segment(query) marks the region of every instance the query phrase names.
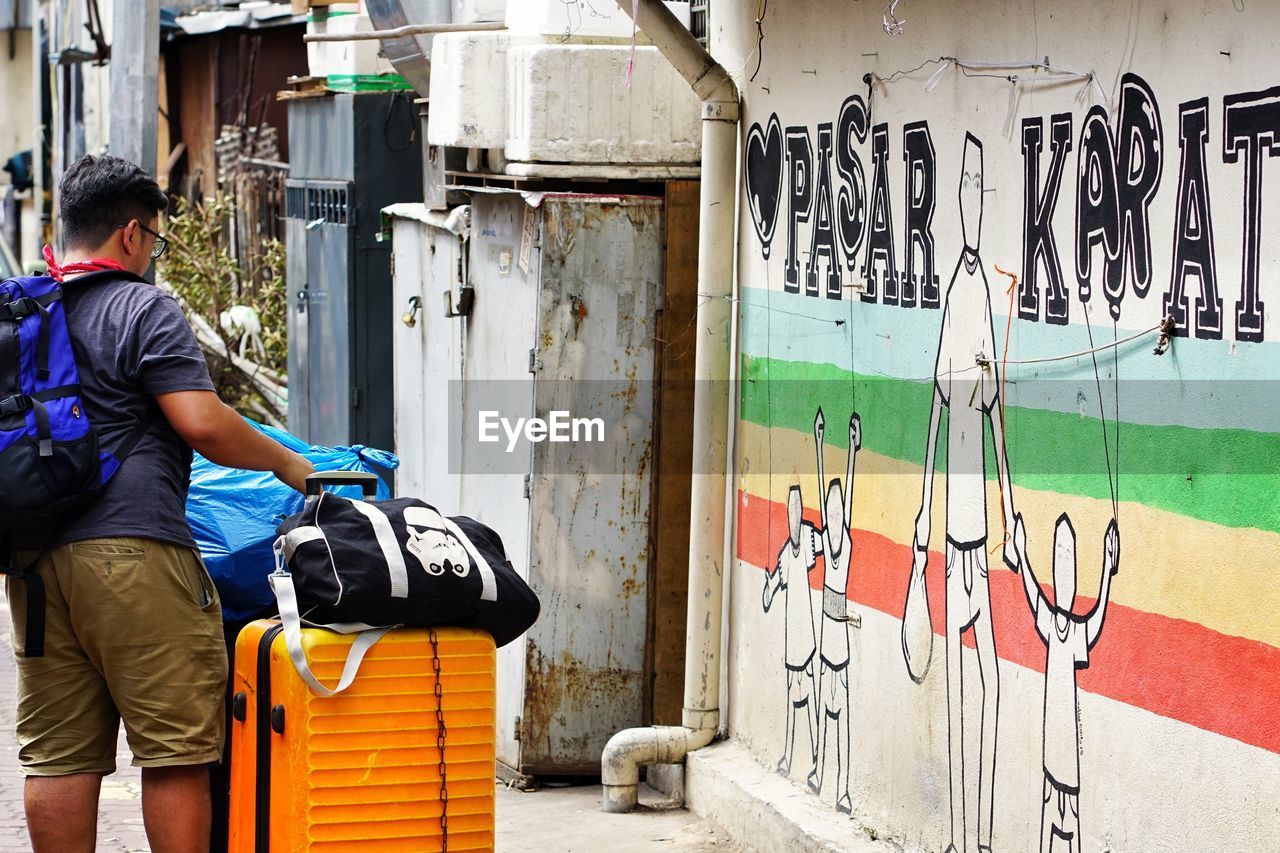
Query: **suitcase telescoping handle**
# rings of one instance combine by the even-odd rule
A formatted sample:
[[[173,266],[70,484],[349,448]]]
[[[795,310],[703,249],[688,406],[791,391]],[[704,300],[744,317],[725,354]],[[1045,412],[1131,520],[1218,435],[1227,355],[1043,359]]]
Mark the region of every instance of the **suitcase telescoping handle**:
[[[331,471],[311,474],[305,479],[306,494],[310,496],[319,495],[325,486],[361,486],[365,500],[376,498],[379,480],[376,475],[368,472],[358,471]]]

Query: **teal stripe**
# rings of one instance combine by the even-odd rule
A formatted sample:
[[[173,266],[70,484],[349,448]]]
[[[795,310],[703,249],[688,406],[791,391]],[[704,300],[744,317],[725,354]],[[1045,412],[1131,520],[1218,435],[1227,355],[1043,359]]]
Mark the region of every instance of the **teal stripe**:
[[[1119,348],[1118,368],[1122,385],[1120,418],[1126,422],[1214,429],[1245,429],[1262,432],[1280,432],[1280,341],[1257,344],[1177,338],[1169,354],[1153,356],[1154,334]],[[742,292],[742,353],[747,356],[827,364],[864,374],[925,381],[933,375],[942,311],[827,299],[747,287]],[[1010,365],[1007,378],[1010,402],[1028,408],[1091,414],[1098,412],[1098,391],[1091,357],[1038,365]],[[1056,326],[1015,320],[1010,341],[1010,360],[1029,359],[1081,351],[1090,347],[1089,330],[1083,325]],[[1099,379],[1113,383],[1116,353],[1108,350],[1098,355]],[[1099,319],[1092,329],[1095,346],[1114,340],[1110,322]],[[1002,348],[1007,314],[995,314],[996,346]],[[1101,389],[1109,419],[1114,414],[1115,391],[1113,386]],[[1121,339],[1138,330],[1120,329],[1114,333]]]

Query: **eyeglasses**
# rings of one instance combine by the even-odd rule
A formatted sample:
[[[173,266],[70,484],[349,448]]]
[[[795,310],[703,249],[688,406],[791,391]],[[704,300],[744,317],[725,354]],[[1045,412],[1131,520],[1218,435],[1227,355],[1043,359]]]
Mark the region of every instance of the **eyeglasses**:
[[[138,227],[144,232],[156,238],[150,256],[152,260],[158,259],[167,251],[169,243],[168,239],[159,233],[138,222]],[[122,229],[127,227],[128,223],[116,226],[117,229]]]

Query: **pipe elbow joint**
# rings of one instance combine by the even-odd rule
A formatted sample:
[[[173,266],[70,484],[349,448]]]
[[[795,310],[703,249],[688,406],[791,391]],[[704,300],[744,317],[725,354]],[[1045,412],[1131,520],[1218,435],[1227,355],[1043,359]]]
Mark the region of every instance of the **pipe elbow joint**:
[[[689,750],[708,743],[714,735],[714,728],[708,730],[706,740],[702,739],[703,731],[693,732],[682,727],[655,727],[627,729],[617,733],[609,740],[602,754],[601,761],[604,811],[613,813],[631,811],[638,803],[639,768],[653,764],[669,764],[681,762]]]

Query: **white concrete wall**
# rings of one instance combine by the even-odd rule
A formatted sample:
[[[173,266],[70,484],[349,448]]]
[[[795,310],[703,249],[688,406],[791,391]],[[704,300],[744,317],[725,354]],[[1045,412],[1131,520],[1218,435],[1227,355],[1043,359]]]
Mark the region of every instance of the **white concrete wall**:
[[[926,850],[1035,850],[1041,847],[1047,657],[1019,576],[1002,564],[1003,503],[1025,517],[1029,560],[1053,605],[1054,520],[1067,512],[1076,532],[1080,616],[1100,593],[1099,564],[1107,525],[1118,515],[1122,556],[1100,637],[1076,679],[1080,832],[1075,851],[1266,851],[1280,846],[1280,594],[1274,570],[1280,555],[1280,474],[1268,459],[1280,458],[1274,387],[1280,376],[1280,251],[1269,237],[1280,217],[1277,165],[1261,157],[1259,292],[1267,329],[1255,335],[1242,292],[1250,211],[1244,164],[1223,151],[1227,104],[1249,100],[1269,122],[1280,79],[1270,58],[1280,26],[1280,5],[1226,2],[1022,0],[989,3],[904,0],[905,34],[890,38],[881,27],[885,3],[798,0],[770,6],[759,38],[755,3],[717,3],[712,10],[712,52],[735,75],[743,94],[743,185],[738,270],[742,296],[744,381],[738,438],[737,562],[731,568],[728,729],[769,770],[790,754],[789,778],[800,787],[813,768],[806,717],[819,704],[849,720],[851,738],[837,745],[838,717],[827,719],[819,800],[835,813],[846,782],[855,814],[883,835]],[[1037,197],[1050,173],[1052,116],[1069,114],[1069,142],[1052,223],[1067,299],[1067,323],[1048,322],[1047,266],[1036,260],[1038,304],[1010,324],[1009,360],[1065,354],[1149,328],[1170,310],[1165,295],[1185,283],[1186,315],[1170,356],[1151,355],[1154,338],[1091,358],[983,370],[967,405],[1001,394],[1010,408],[1004,438],[1013,486],[997,487],[995,466],[970,460],[987,482],[961,501],[959,429],[976,429],[991,459],[994,408],[961,427],[962,398],[941,409],[939,464],[926,533],[933,661],[918,685],[904,663],[902,618],[918,528],[928,422],[944,321],[957,329],[955,370],[1003,353],[1010,305],[1000,267],[1025,278],[1023,121],[1043,118]],[[1119,300],[1106,298],[1103,247],[1093,248],[1087,316],[1076,253],[1078,178],[1086,114],[1099,106],[1118,150],[1135,139],[1121,132],[1121,76],[1130,73],[1130,105],[1153,94],[1161,130],[1162,173],[1146,205],[1152,254],[1145,286],[1132,261],[1121,270]],[[981,696],[995,685],[964,633],[963,687],[949,692],[964,709],[963,737],[948,718],[945,601],[962,601],[944,574],[944,534],[970,512],[985,520],[989,581],[975,580],[974,605],[990,615],[1000,662],[990,837],[978,813]],[[836,577],[860,628],[825,618],[821,584],[834,582],[824,559],[762,607],[762,590],[788,540],[787,497],[792,484],[802,489],[805,531],[823,532],[812,420],[824,408],[825,477],[844,481],[850,412],[862,418],[851,505],[836,513],[853,534],[849,580]],[[934,198],[927,230],[933,241],[939,308],[920,307],[925,286],[917,281],[911,305],[887,303],[883,272],[864,270],[874,231],[875,127],[885,124],[893,267],[899,275],[908,264],[906,132],[929,131]],[[1221,324],[1197,308],[1201,278],[1182,275],[1176,245],[1203,233],[1197,217],[1178,208],[1200,137],[1181,133],[1203,97],[1208,136],[1203,143]],[[958,210],[966,133],[983,145],[982,238],[966,240]],[[967,303],[942,310],[966,244],[978,249],[991,311],[966,320]],[[817,646],[793,743],[787,744],[787,643]],[[1046,81],[1044,71],[945,68],[926,90],[941,56],[983,63],[1037,60],[1093,78]],[[863,186],[840,152],[840,110],[856,95],[871,109],[865,139],[852,139]],[[820,663],[823,632],[849,637],[848,694]],[[825,214],[822,139],[829,126],[836,152],[829,157],[831,240],[813,234]],[[787,154],[788,132],[811,143],[807,175],[792,170]],[[1122,458],[1100,428],[1099,404],[1113,433],[1118,405],[1126,442]],[[953,792],[948,737],[963,738],[964,772]],[[812,625],[787,617],[786,597],[808,594]],[[881,78],[869,95],[865,74]]]

